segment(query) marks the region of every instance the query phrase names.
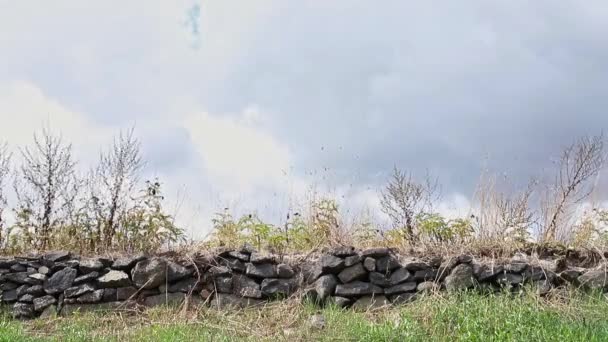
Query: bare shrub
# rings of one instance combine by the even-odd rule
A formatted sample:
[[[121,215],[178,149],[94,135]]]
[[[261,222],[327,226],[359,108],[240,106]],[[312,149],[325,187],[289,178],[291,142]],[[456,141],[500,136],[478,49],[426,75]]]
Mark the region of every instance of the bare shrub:
[[[8,150],[8,145],[5,143],[0,143],[0,246],[4,245],[3,244],[3,235],[5,222],[4,213],[8,205],[7,196],[5,191],[6,187],[6,182],[9,176],[10,170],[10,163],[12,155]]]
[[[19,169],[19,177],[16,178],[14,186],[19,203],[17,217],[21,217],[23,225],[21,229],[29,230],[28,224],[33,226],[33,242],[36,247],[43,250],[47,248],[54,228],[64,224],[66,210],[74,198],[73,193],[76,176],[71,144],[65,144],[60,136],[55,136],[45,128],[40,135],[34,134],[34,145],[20,150],[23,161]]]
[[[558,162],[558,169],[554,181],[547,190],[542,202],[542,214],[545,223],[542,228],[541,236],[543,241],[566,240],[572,237],[572,219],[575,206],[583,202],[593,190],[593,180],[604,166],[606,159],[604,148],[604,135],[590,137],[586,136],[578,140],[564,149]]]
[[[432,180],[428,174],[424,183],[417,182],[413,179],[411,174],[402,171],[395,167],[391,178],[386,186],[381,192],[381,207],[383,212],[388,215],[392,222],[393,228],[403,230],[406,239],[414,243],[417,239],[417,235],[415,229],[415,221],[418,216],[432,211],[433,202],[439,199],[437,180]]]

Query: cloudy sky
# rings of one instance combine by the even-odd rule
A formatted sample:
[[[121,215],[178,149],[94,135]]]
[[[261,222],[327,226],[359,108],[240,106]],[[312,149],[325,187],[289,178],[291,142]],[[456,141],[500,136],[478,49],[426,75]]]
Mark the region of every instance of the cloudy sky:
[[[81,164],[94,162],[99,147],[108,143],[116,132],[134,125],[142,141],[148,162],[147,175],[161,177],[170,198],[181,198],[180,218],[194,237],[206,233],[212,212],[229,205],[240,211],[258,210],[270,220],[279,221],[311,184],[340,198],[348,208],[377,207],[377,191],[394,164],[421,176],[428,169],[443,183],[444,210],[464,209],[483,168],[488,167],[519,181],[543,172],[562,147],[581,134],[595,134],[608,127],[608,44],[608,6],[603,0],[417,1],[310,0],[66,1],[0,1],[0,138],[15,148],[31,141],[32,132],[46,123],[72,141]]]

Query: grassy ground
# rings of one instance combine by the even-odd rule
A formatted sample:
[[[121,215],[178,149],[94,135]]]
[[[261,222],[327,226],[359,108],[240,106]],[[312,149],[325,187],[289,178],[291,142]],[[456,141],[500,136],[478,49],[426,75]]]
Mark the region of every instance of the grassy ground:
[[[332,308],[318,309],[311,305],[302,305],[295,302],[284,302],[272,304],[260,309],[248,309],[243,311],[227,313],[205,308],[195,311],[185,311],[178,308],[154,308],[137,315],[125,313],[88,314],[76,315],[66,318],[53,318],[23,322],[12,320],[6,313],[0,319],[0,341],[283,341],[314,341],[465,341],[606,341],[608,337],[608,300],[600,295],[571,295],[563,299],[540,299],[533,295],[524,294],[517,296],[502,294],[487,296],[467,293],[456,295],[431,295],[404,306],[361,312]],[[325,317],[325,328],[311,327],[310,317],[319,313]]]

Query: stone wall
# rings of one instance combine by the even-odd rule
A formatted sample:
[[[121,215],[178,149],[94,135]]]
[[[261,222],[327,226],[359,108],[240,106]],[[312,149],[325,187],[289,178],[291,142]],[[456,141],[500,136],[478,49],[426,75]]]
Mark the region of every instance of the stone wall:
[[[284,257],[259,253],[248,247],[237,250],[224,250],[186,260],[167,256],[138,256],[114,258],[82,258],[66,252],[53,252],[38,256],[0,258],[0,281],[1,303],[11,306],[15,318],[30,318],[55,314],[67,314],[76,311],[133,309],[168,304],[206,305],[221,308],[228,308],[252,306],[297,295],[322,305],[331,302],[341,307],[367,308],[373,306],[405,303],[415,299],[418,294],[428,291],[477,289],[483,291],[497,291],[505,287],[515,290],[528,283],[542,296],[560,288],[571,286],[602,290],[607,290],[608,277],[604,265],[595,265],[586,268],[571,264],[565,257],[549,257],[541,260],[524,255],[516,255],[508,260],[478,260],[469,255],[453,257],[414,257],[397,254],[386,248],[374,248],[358,251],[351,247],[338,247],[313,256],[293,256]]]

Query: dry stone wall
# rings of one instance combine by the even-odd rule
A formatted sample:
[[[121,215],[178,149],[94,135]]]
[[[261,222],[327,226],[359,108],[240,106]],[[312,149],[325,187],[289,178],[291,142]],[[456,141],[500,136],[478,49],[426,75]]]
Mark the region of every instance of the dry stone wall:
[[[523,255],[517,255],[503,262],[478,260],[469,255],[445,258],[437,257],[420,258],[397,254],[387,248],[374,248],[359,250],[349,247],[337,247],[313,257],[284,257],[259,253],[248,246],[240,249],[217,251],[210,256],[184,260],[162,256],[142,256],[81,258],[66,252],[54,252],[36,256],[0,258],[0,296],[2,304],[10,306],[15,318],[30,318],[81,311],[134,309],[169,304],[207,305],[222,309],[248,307],[297,295],[320,305],[330,303],[342,307],[364,308],[411,302],[421,293],[440,290],[455,291],[474,289],[482,291],[498,291],[504,288],[516,290],[529,283],[542,297],[555,289],[569,286],[604,291],[608,290],[608,277],[604,264],[586,268],[570,265],[563,257],[552,257],[540,260]]]

